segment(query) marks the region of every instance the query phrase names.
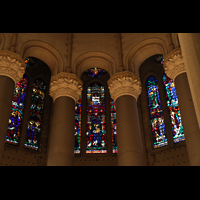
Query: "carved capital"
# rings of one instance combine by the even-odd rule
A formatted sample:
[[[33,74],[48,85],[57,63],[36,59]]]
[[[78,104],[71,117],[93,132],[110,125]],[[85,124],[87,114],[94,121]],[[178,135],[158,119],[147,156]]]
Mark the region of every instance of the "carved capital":
[[[111,96],[115,102],[117,98],[123,95],[129,95],[134,97],[137,99],[140,94],[142,90],[141,83],[139,77],[139,76],[134,73],[127,71],[122,71],[124,72],[119,72],[114,74],[108,81],[108,87],[110,91]]]
[[[7,76],[11,78],[15,83],[15,84],[19,82],[25,72],[26,65],[24,61],[20,55],[7,50],[3,50],[1,51],[0,52],[0,75]]]
[[[180,74],[186,72],[186,71],[181,50],[182,49],[178,48],[172,51],[168,54],[164,56],[164,66],[163,66],[168,77],[174,80],[175,80],[176,77]]]
[[[58,97],[63,96],[71,97],[75,102],[76,103],[80,97],[81,96],[82,88],[83,83],[82,82],[78,77],[76,74],[64,72],[62,72],[58,74],[51,77],[50,88],[50,95],[53,99],[55,101]]]

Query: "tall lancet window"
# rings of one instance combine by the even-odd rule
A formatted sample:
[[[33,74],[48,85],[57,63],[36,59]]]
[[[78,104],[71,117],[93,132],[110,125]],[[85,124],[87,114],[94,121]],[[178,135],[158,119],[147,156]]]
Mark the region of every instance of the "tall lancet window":
[[[24,112],[25,100],[27,91],[28,81],[28,76],[25,74],[24,74],[20,81],[17,83],[14,89],[13,99],[12,102],[8,126],[5,143],[11,144],[18,145],[21,132],[21,126]],[[27,67],[29,67],[34,64],[34,61],[32,59],[28,58],[26,58],[25,61]]]
[[[166,98],[167,102],[167,106],[169,110],[171,121],[172,131],[173,135],[173,139],[174,143],[180,142],[185,140],[183,128],[180,111],[179,109],[178,100],[176,92],[175,86],[172,79],[170,79],[164,72],[163,77],[163,81],[165,88]]]
[[[159,95],[157,79],[153,76],[152,75],[147,79],[146,84],[147,94],[149,110],[150,114],[150,121],[152,129],[153,137],[154,148],[156,148],[168,145],[168,142],[166,137],[166,133],[164,119],[162,111],[161,103]]]
[[[14,89],[14,93],[12,102],[10,115],[9,120],[8,128],[6,138],[6,143],[17,145],[18,144],[21,130],[21,125],[23,117],[24,107],[26,94],[27,90],[28,78],[25,73],[18,83],[17,83],[15,88]]]
[[[105,111],[106,113],[105,104],[105,94],[104,87],[100,84],[96,82],[88,86],[87,91],[87,116],[86,137],[86,153],[107,153],[106,131],[106,120]]]
[[[76,154],[80,154],[81,146],[81,107],[82,97],[80,97],[80,98],[76,104],[75,107],[75,135],[74,133],[75,140],[75,144],[74,153]]]
[[[26,141],[24,145],[25,148],[33,149],[34,150],[38,150],[38,142],[41,131],[42,115],[44,105],[45,91],[46,87],[44,84],[43,80],[40,78],[39,78],[34,81],[33,86],[31,102],[31,105],[29,115],[29,119],[27,129]]]
[[[110,97],[110,101],[111,109],[110,107],[111,113],[111,117],[112,133],[112,151],[113,153],[117,153],[117,133],[116,118],[116,105],[113,99],[111,98]]]

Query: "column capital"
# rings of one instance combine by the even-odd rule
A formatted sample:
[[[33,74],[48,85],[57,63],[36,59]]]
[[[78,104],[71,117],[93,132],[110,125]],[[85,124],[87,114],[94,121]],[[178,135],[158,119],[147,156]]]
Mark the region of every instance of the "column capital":
[[[50,95],[53,99],[55,101],[58,97],[63,96],[72,97],[70,98],[74,99],[75,103],[77,102],[81,95],[83,82],[78,77],[76,74],[64,72],[62,72],[60,73],[55,75],[51,77],[50,88]]]
[[[114,101],[116,101],[117,98],[124,95],[129,95],[135,97],[137,101],[137,99],[140,94],[142,90],[141,84],[139,76],[132,72],[128,71],[121,71],[123,72],[114,73],[108,81],[108,87],[110,91],[110,93]]]
[[[180,48],[177,48],[175,49],[166,55],[164,57],[164,64],[163,66],[168,77],[174,80],[175,80],[176,77],[180,74],[186,72],[186,71],[183,59],[182,53]]]
[[[20,55],[10,51],[6,50],[1,50],[0,53],[0,75],[7,76],[11,78],[15,83],[15,84],[19,82],[25,72],[26,66],[26,65],[24,61]]]

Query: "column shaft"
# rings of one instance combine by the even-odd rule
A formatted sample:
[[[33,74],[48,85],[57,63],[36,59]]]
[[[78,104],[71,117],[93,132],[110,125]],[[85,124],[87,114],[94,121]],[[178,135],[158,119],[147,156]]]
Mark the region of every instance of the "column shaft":
[[[199,79],[200,75],[200,49],[200,34],[198,33],[178,33],[179,39],[184,61],[187,74],[192,97],[193,99],[194,105],[198,123],[200,128],[200,83]]]
[[[6,76],[0,76],[0,123],[1,121],[0,126],[0,163],[1,163],[3,151],[4,151],[5,142],[8,125],[10,113],[12,100],[13,96],[14,88],[14,81],[10,78]]]
[[[142,140],[141,140],[139,119],[136,100],[133,96],[125,95],[124,96],[120,96],[116,101],[116,113],[117,127],[117,131],[118,159],[118,166],[143,166],[144,164],[144,158],[142,144]]]
[[[175,82],[176,88],[179,104],[183,126],[185,136],[185,140],[189,158],[190,162],[190,165],[195,166],[199,166],[200,164],[200,132],[193,103],[190,90],[186,73],[182,73],[175,78]]]
[[[74,135],[75,113],[75,102],[72,98],[64,96],[63,96],[61,97],[60,97],[55,100],[52,123],[51,131],[49,148],[47,165],[50,166],[73,166],[74,164]]]

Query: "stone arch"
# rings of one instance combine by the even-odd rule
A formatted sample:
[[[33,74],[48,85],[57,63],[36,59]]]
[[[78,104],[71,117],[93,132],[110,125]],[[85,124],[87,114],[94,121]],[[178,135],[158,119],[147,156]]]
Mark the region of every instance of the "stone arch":
[[[133,72],[139,75],[139,69],[142,63],[148,58],[156,54],[163,54],[163,55],[167,54],[167,46],[165,42],[161,39],[157,38],[149,38],[139,43],[130,50],[125,59],[125,69]]]
[[[175,47],[175,48],[179,48],[180,46],[179,42],[178,33],[171,33],[173,43]]]
[[[4,41],[4,37],[3,33],[0,33],[0,50],[3,50]]]
[[[24,59],[27,57],[35,57],[41,60],[47,64],[51,70],[51,76],[56,75],[56,74],[64,71],[63,68],[63,60],[60,54],[55,48],[50,45],[46,43],[41,41],[32,40],[24,43],[21,48],[21,53],[20,53],[23,59]]]
[[[79,79],[80,78],[82,73],[86,70],[93,67],[102,68],[108,72],[110,76],[117,71],[116,68],[116,63],[114,59],[108,54],[101,52],[88,52],[81,55],[74,61],[72,69],[72,72],[78,75]]]

